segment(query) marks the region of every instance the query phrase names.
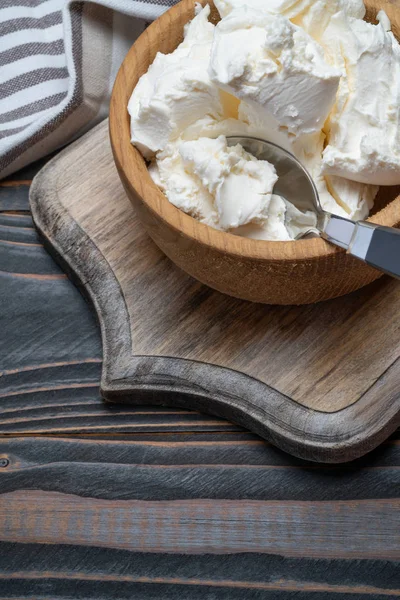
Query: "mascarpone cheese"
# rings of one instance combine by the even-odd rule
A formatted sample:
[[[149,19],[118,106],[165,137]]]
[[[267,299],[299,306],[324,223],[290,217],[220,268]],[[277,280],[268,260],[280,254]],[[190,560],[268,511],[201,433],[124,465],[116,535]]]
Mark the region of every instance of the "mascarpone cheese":
[[[200,11],[186,28],[184,41],[170,54],[157,53],[154,61],[145,74],[139,80],[133,92],[128,105],[128,111],[131,117],[131,140],[139,149],[145,157],[164,149],[168,142],[177,138],[186,128],[207,115],[217,121],[225,118],[218,88],[211,81],[208,74],[208,67],[214,27],[207,19],[211,9],[207,6]]]
[[[356,220],[365,219],[368,215],[379,187],[360,183],[338,176],[327,176],[322,173],[322,154],[325,141],[325,134],[321,132],[295,142],[292,150],[311,175],[317,188],[322,209],[337,215]]]
[[[153,163],[150,172],[153,179],[164,192],[172,204],[201,221],[218,229],[257,239],[292,239],[301,231],[308,230],[315,226],[315,215],[311,213],[304,214],[280,197],[271,193],[278,178],[274,166],[266,161],[258,160],[239,145],[228,146],[225,136],[220,136],[216,139],[203,138],[193,141],[184,141],[169,144],[157,157],[157,163]]]
[[[322,37],[321,42],[324,46],[326,59],[334,66],[341,68],[343,74],[341,80],[335,105],[328,119],[327,126],[328,144],[323,153],[323,173],[331,175],[338,175],[358,182],[380,185],[394,185],[400,182],[400,46],[391,32],[386,30],[389,26],[387,16],[381,11],[379,25],[374,25],[358,19],[348,18],[341,12],[332,17],[328,26]]]
[[[215,4],[221,17],[225,17],[234,10],[246,6],[267,13],[283,15],[292,21],[291,22],[301,27],[317,41],[325,30],[332,16],[341,10],[348,16],[360,19],[363,19],[365,15],[365,9],[363,0],[215,0]]]
[[[214,0],[222,19],[216,27],[208,21],[210,8],[197,6],[195,18],[185,27],[184,40],[171,55],[157,54],[153,63],[136,85],[129,103],[132,141],[152,163],[149,168],[152,178],[175,206],[212,227],[254,239],[281,240],[294,239],[298,233],[310,230],[315,224],[315,214],[301,214],[290,202],[272,193],[276,176],[271,165],[249,155],[240,146],[228,148],[224,135],[249,135],[275,142],[295,154],[313,177],[324,209],[339,215],[356,219],[366,218],[380,185],[400,184],[400,47],[390,30],[390,22],[383,10],[378,13],[378,26],[362,21],[365,11],[362,0]]]
[[[244,6],[233,11],[218,23],[215,29],[210,61],[209,74],[215,84],[250,104],[256,104],[262,111],[275,119],[279,131],[289,136],[298,136],[320,131],[334,103],[341,73],[340,70],[327,64],[324,59],[323,50],[305,31],[293,24],[285,17],[254,10]]]

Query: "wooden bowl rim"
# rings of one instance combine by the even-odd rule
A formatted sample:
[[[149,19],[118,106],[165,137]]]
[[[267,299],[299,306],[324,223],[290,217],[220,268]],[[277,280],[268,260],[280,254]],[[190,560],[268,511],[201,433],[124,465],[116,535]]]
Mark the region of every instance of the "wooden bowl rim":
[[[306,239],[294,241],[273,241],[255,240],[220,231],[196,220],[171,204],[150,177],[146,163],[138,149],[130,143],[130,120],[127,108],[128,101],[143,71],[132,81],[128,81],[126,75],[126,65],[131,62],[138,63],[138,57],[148,45],[149,34],[171,27],[171,23],[187,15],[187,21],[194,16],[195,0],[182,0],[155,20],[139,37],[129,50],[120,67],[113,88],[110,105],[110,136],[114,159],[119,170],[128,184],[147,206],[175,232],[203,245],[243,259],[280,262],[308,262],[345,252],[320,238]],[[382,209],[373,215],[373,222],[381,225],[392,226],[400,223],[400,194]],[[374,0],[366,0],[365,5],[377,12],[380,8],[374,4]],[[212,4],[212,0],[198,0],[201,5]],[[135,165],[135,169],[127,169],[127,165]]]

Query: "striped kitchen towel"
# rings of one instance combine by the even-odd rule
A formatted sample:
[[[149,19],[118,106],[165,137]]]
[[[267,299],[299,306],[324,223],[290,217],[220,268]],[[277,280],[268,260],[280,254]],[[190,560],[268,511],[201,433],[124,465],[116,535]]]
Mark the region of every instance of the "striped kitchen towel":
[[[81,0],[0,0],[0,179],[71,141],[85,132],[107,115],[110,94],[117,70],[130,46],[150,21],[156,18],[177,0],[97,0],[93,2]]]

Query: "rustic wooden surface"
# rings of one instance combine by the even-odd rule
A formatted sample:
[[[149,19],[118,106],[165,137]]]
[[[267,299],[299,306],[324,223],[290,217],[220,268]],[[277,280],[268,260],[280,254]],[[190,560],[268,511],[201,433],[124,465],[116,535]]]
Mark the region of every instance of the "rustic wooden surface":
[[[383,600],[400,597],[400,540],[399,532],[400,478],[400,431],[364,458],[343,466],[322,466],[296,459],[226,421],[186,411],[152,407],[107,406],[100,398],[101,342],[94,315],[88,305],[41,246],[32,225],[28,203],[28,187],[35,168],[12,177],[26,183],[0,182],[0,226],[2,243],[0,255],[0,598],[98,599],[125,598],[184,600],[294,600]]]
[[[398,281],[386,277],[349,296],[312,306],[292,307],[256,305],[215,292],[190,278],[167,259],[146,234],[119,181],[110,151],[107,126],[105,122],[49,162],[35,180],[31,190],[31,202],[34,220],[49,245],[68,265],[95,304],[101,325],[105,355],[101,386],[103,395],[109,400],[139,404],[144,401],[199,410],[228,418],[248,428],[297,456],[318,461],[343,462],[366,453],[386,438],[400,421],[400,325],[398,319],[400,307],[400,286]]]
[[[193,219],[172,205],[151,179],[146,164],[138,150],[130,142],[130,120],[126,108],[132,92],[140,76],[147,71],[157,52],[171,52],[182,39],[184,26],[194,15],[195,0],[184,0],[166,12],[146,29],[129,51],[117,75],[110,106],[110,130],[114,156],[122,182],[142,221],[154,241],[177,265],[200,281],[218,290],[243,299],[272,304],[305,304],[337,297],[355,290],[375,280],[381,274],[320,238],[299,240],[296,244],[289,242],[261,242],[217,231]],[[400,186],[380,188],[379,199],[375,204],[377,211],[373,218],[376,223],[391,226],[400,225]],[[390,0],[365,0],[370,18],[374,18],[379,9],[387,8],[392,20],[392,29],[395,35],[400,36],[400,14],[398,2]],[[209,0],[200,0],[204,6]]]

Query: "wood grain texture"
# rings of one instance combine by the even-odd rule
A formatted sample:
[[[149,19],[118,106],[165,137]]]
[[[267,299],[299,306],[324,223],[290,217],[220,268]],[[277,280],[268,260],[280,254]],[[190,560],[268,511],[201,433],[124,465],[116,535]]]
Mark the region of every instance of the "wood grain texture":
[[[145,432],[194,430],[199,431],[236,431],[238,427],[221,419],[183,410],[163,408],[116,406],[105,405],[99,391],[101,373],[102,351],[99,331],[93,311],[44,249],[37,236],[30,215],[15,211],[0,213],[0,232],[6,228],[8,241],[16,243],[4,244],[0,249],[0,432],[10,434],[17,433],[64,432],[141,431]],[[13,190],[12,206],[18,205],[21,190],[17,185]],[[22,245],[18,243],[25,234],[34,245]]]
[[[35,179],[30,193],[35,224],[70,271],[76,275],[95,305],[103,331],[104,365],[102,380],[102,394],[111,401],[163,404],[209,412],[247,427],[293,453],[317,460],[346,460],[366,452],[386,437],[398,424],[400,397],[398,393],[400,335],[397,315],[400,305],[400,287],[395,280],[383,279],[349,296],[314,306],[292,307],[268,307],[241,301],[213,291],[194,281],[170,263],[146,235],[117,178],[107,139],[107,124],[103,123],[48,164]]]
[[[74,495],[31,490],[28,494],[25,490],[20,492],[3,493],[0,499],[0,513],[5,520],[0,536],[2,540],[23,543],[55,544],[61,542],[63,531],[68,533],[68,542],[77,546],[91,546],[133,550],[145,552],[188,554],[219,554],[249,552],[275,554],[294,557],[335,558],[339,555],[344,559],[377,557],[388,560],[400,560],[398,529],[386,527],[380,517],[382,511],[389,523],[395,523],[400,507],[400,499],[362,501],[318,502],[247,501],[244,508],[242,500],[207,499],[163,501],[119,500],[110,501],[78,497]],[[93,523],[101,521],[101,525],[91,531],[82,527],[82,519]],[[114,524],[117,514],[119,530],[126,532],[126,536],[115,535]],[[100,474],[93,468],[89,475],[95,480]],[[163,490],[166,486],[157,478],[157,489]],[[200,467],[198,477],[206,478],[207,474]],[[316,517],[324,522],[324,528],[315,523]],[[159,525],[156,535],[154,529],[155,522]],[[48,528],[49,523],[56,523],[56,527]],[[142,479],[138,477],[138,485],[143,486]],[[51,470],[48,475],[55,476],[55,471]],[[369,540],[368,546],[364,543],[366,536]],[[152,470],[164,469],[161,465]],[[71,523],[71,514],[76,518]]]
[[[29,211],[29,184],[20,184],[13,186],[0,186],[0,213],[4,211],[13,210]]]
[[[129,51],[119,71],[114,87],[110,107],[110,132],[115,161],[125,189],[148,233],[165,254],[186,272],[215,289],[243,299],[271,304],[306,304],[337,297],[355,290],[375,280],[381,274],[319,238],[289,242],[267,242],[247,239],[213,229],[187,215],[171,204],[150,178],[145,161],[139,151],[130,144],[130,123],[127,107],[132,91],[141,75],[147,71],[157,52],[171,53],[182,39],[184,26],[194,15],[194,0],[184,0],[164,14],[145,30]],[[400,186],[394,188],[382,188],[378,204],[385,206],[373,216],[373,222],[391,226],[400,225]],[[366,0],[371,18],[389,3],[384,0]],[[400,35],[400,20],[397,12],[391,26],[395,35]],[[206,4],[209,0],[202,0],[201,4]]]
[[[94,317],[76,289],[64,277],[54,262],[47,276],[35,273],[43,267],[44,248],[34,258],[27,247],[18,265],[21,271],[0,282],[0,432],[8,434],[0,439],[0,598],[60,599],[223,600],[376,600],[400,597],[398,521],[400,430],[370,454],[346,465],[316,465],[291,456],[251,434],[221,420],[184,411],[167,412],[164,407],[106,406],[100,397],[98,387],[101,364],[101,344]],[[29,216],[14,211],[0,214],[0,223],[18,229],[33,227]],[[0,268],[7,273],[12,245],[3,253]],[[55,277],[50,285],[43,286],[43,277]],[[257,526],[271,534],[262,540]],[[364,508],[376,521],[366,523]],[[231,521],[224,512],[235,508]],[[364,536],[356,525],[366,525]],[[15,200],[23,192],[15,188]],[[320,547],[323,555],[313,556]],[[283,553],[271,554],[273,547]],[[200,533],[197,543],[193,531]]]
[[[316,467],[290,456],[248,434],[163,435],[156,439],[134,435],[121,439],[117,437],[63,438],[0,438],[0,458],[9,462],[0,471],[0,597],[102,598],[113,597],[213,599],[270,599],[315,598],[323,600],[396,598],[400,596],[398,504],[399,446],[394,439],[352,465]]]
[[[24,597],[28,588],[32,597],[71,598],[119,598],[204,600],[268,600],[272,599],[287,600],[310,598],[317,600],[372,600],[398,598],[396,566],[386,560],[363,561],[308,559],[299,560],[264,554],[209,555],[143,554],[97,548],[74,548],[74,553],[68,552],[68,546],[58,545],[56,554],[53,547],[34,544],[16,544],[4,543],[2,546],[9,562],[0,559],[3,567],[2,581],[5,597]],[[10,566],[21,564],[31,563],[34,569],[17,569],[10,574]]]

